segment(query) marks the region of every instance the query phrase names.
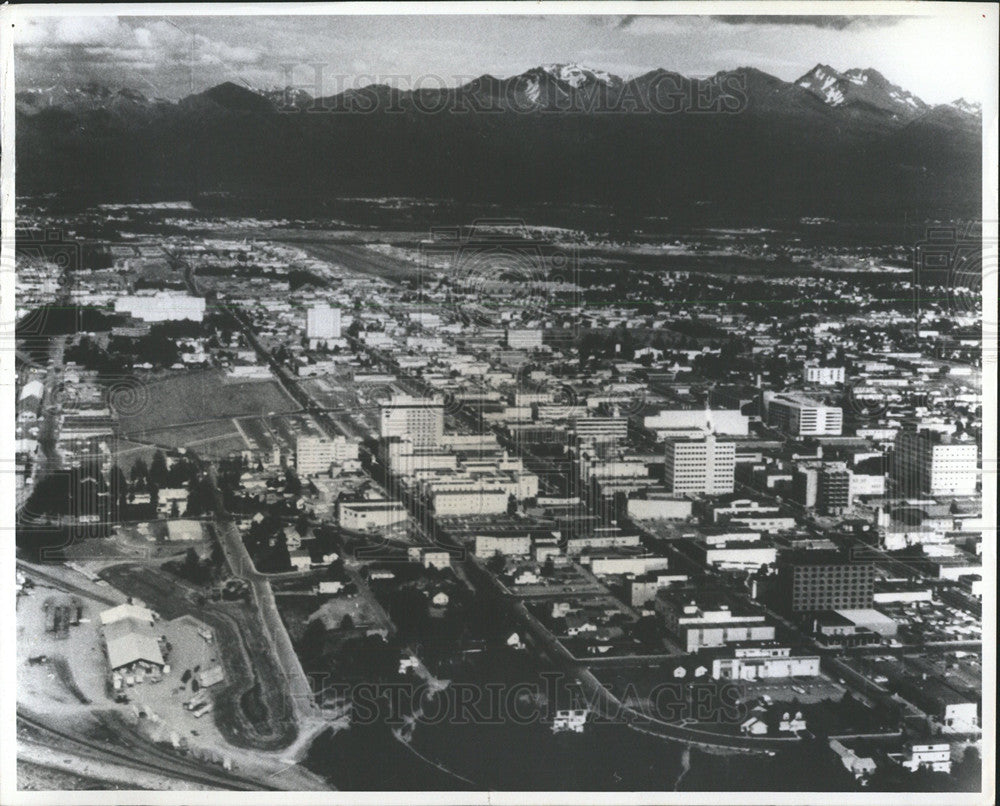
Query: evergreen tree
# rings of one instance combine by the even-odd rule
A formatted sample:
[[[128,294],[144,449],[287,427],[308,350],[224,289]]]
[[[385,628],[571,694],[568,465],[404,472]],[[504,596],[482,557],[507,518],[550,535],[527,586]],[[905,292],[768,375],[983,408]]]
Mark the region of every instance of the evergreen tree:
[[[165,454],[161,450],[157,450],[154,455],[148,473],[148,479],[150,483],[160,488],[167,486],[169,477]]]

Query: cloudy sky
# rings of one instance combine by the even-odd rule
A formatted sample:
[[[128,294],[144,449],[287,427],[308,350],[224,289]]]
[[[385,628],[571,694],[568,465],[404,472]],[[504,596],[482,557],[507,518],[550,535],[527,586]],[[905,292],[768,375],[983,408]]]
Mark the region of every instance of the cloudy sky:
[[[16,87],[75,86],[91,81],[136,89],[147,95],[173,99],[227,81],[263,88],[303,84],[315,96],[315,64],[323,65],[321,95],[377,81],[405,86],[455,85],[485,72],[504,77],[547,62],[574,62],[629,77],[660,67],[691,75],[709,75],[723,69],[751,66],[792,81],[820,62],[838,69],[874,67],[891,80],[933,104],[962,97],[981,101],[995,93],[992,64],[996,51],[996,16],[970,4],[946,4],[950,10],[936,6],[938,16],[877,17],[539,16],[261,16],[245,17],[33,16],[19,21],[14,32]],[[35,7],[34,14],[45,14],[46,7]]]

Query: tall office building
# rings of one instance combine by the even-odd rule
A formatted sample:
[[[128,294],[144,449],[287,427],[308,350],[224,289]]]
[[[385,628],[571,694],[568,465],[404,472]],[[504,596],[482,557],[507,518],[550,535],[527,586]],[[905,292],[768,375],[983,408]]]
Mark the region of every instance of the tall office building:
[[[824,514],[831,515],[841,514],[851,507],[853,501],[852,488],[853,474],[843,462],[825,462],[807,465],[797,468],[794,474],[792,491],[794,499],[805,507],[815,507]]]
[[[701,440],[674,439],[666,441],[665,472],[665,483],[670,492],[677,494],[687,493],[715,495],[733,492],[736,458],[736,443],[718,441],[712,433]]]
[[[307,309],[307,318],[306,335],[308,339],[321,341],[341,338],[341,313],[339,308],[333,308],[327,305],[317,305]]]
[[[768,424],[791,436],[837,436],[842,434],[843,417],[841,408],[827,405],[802,395],[794,394],[764,392],[764,400]]]
[[[853,561],[833,551],[792,552],[780,558],[778,567],[777,604],[784,612],[792,615],[827,610],[856,609],[867,609],[873,606],[875,570],[874,563],[869,561]]]
[[[896,436],[893,463],[893,475],[901,494],[905,496],[922,494],[939,495],[973,495],[976,491],[978,451],[975,443],[953,442],[949,436],[931,432],[899,431]]]
[[[421,398],[404,395],[396,395],[380,407],[380,436],[384,438],[397,437],[409,437],[414,447],[435,447],[441,444],[444,428],[444,410],[443,401],[438,398]]]

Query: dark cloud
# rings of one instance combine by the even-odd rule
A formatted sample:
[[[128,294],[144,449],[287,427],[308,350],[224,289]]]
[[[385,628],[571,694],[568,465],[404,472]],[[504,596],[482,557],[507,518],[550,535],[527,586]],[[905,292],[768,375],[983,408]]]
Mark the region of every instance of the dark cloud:
[[[814,27],[822,29],[843,30],[850,28],[890,27],[908,18],[904,16],[872,16],[868,15],[850,16],[815,15],[714,15],[713,19],[731,25],[781,25]]]

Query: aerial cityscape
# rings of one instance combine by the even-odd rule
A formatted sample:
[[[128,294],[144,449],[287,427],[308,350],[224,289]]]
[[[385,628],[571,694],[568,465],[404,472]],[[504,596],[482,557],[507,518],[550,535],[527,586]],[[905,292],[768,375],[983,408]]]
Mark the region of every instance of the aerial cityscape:
[[[16,208],[11,215],[16,289],[9,349],[15,408],[13,465],[16,541],[16,769],[17,790],[763,792],[920,793],[981,793],[993,761],[992,628],[983,618],[995,608],[995,422],[982,399],[996,372],[995,300],[983,300],[985,232],[982,205],[983,108],[976,100],[926,101],[883,68],[822,62],[786,81],[754,66],[690,77],[661,66],[627,75],[565,62],[440,85],[320,80],[196,82],[165,98],[126,78],[114,86],[85,73],[32,85],[42,49],[16,37]],[[191,36],[191,63],[210,44],[208,27]]]

